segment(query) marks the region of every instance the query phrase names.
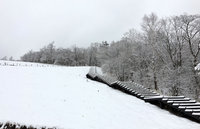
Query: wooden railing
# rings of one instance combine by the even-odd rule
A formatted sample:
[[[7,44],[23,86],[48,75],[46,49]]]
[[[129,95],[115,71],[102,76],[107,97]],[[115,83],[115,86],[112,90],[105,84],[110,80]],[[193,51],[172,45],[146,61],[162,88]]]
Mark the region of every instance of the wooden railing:
[[[189,98],[187,98],[183,96],[165,96],[155,92],[139,84],[132,82],[122,82],[112,78],[111,77],[99,74],[95,69],[95,67],[92,67],[86,76],[90,79],[93,80],[104,83],[111,87],[119,90],[126,93],[134,96],[152,104],[159,106],[160,108],[168,110],[180,116],[185,117],[192,120],[197,122],[200,123],[200,103],[196,102],[196,100],[193,100]]]

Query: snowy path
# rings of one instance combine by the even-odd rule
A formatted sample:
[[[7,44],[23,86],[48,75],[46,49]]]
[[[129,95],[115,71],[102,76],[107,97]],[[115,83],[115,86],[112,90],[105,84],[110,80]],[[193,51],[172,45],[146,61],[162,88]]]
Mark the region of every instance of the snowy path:
[[[191,121],[184,118],[178,117],[168,112],[134,97],[125,94],[111,88],[103,84],[86,79],[85,75],[88,71],[90,67],[24,67],[0,66],[0,100],[1,104],[0,113],[0,121],[11,121],[28,124],[39,125],[56,126],[60,128],[71,129],[189,129],[187,128],[196,129],[200,129],[200,124]]]

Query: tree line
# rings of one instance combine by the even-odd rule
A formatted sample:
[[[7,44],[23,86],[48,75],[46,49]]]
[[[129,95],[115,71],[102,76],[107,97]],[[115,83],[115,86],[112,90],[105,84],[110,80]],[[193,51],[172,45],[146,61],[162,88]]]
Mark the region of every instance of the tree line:
[[[133,81],[141,84],[151,89],[157,90],[157,91],[166,95],[184,95],[192,98],[199,99],[200,91],[200,82],[198,74],[193,68],[198,64],[200,56],[199,57],[200,49],[200,15],[189,15],[185,14],[177,16],[173,16],[164,18],[160,18],[153,13],[143,17],[141,26],[142,30],[138,31],[134,29],[131,29],[122,36],[121,40],[109,43],[105,42],[99,43],[92,43],[89,48],[79,48],[75,46],[70,49],[56,48],[52,43],[37,52],[30,51],[20,58],[25,61],[49,63],[73,66],[83,65],[84,66],[102,66],[103,71],[117,78],[122,81]]]
[[[25,54],[21,57],[21,60],[27,62],[34,62],[43,63],[60,65],[73,66],[100,66],[100,64],[97,59],[96,56],[97,52],[97,48],[99,44],[100,43],[94,43],[88,48],[80,48],[76,46],[74,46],[71,48],[56,48],[56,45],[55,47],[54,42],[53,42],[51,43],[50,43],[46,46],[45,46],[38,51],[33,51],[31,50]]]

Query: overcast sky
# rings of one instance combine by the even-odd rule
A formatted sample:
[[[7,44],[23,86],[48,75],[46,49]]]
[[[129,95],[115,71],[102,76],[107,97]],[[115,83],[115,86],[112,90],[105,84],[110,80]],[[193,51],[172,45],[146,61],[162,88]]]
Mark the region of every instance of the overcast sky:
[[[82,47],[88,47],[91,42],[112,41],[116,41],[120,39],[125,32],[132,28],[140,29],[140,25],[142,21],[142,17],[146,14],[150,14],[152,12],[156,13],[159,17],[163,17],[182,14],[184,13],[193,14],[200,14],[200,0],[0,0],[0,58],[4,56],[13,56],[16,60],[30,49],[37,50],[50,42],[55,41],[55,45],[58,47],[70,47],[74,45]]]

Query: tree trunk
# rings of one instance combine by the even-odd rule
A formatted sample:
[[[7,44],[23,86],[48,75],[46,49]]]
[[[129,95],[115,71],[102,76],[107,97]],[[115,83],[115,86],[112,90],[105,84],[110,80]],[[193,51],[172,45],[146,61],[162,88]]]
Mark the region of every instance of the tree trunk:
[[[154,74],[154,87],[157,92],[158,89],[157,80],[157,76],[155,72],[155,70],[153,76]]]
[[[196,92],[195,90],[196,94],[196,98],[198,101],[199,97],[200,92],[199,94],[200,88],[200,82],[199,78],[198,73],[197,71],[193,69],[194,75],[196,86]],[[193,67],[195,68],[197,64],[197,59],[195,56],[193,62]]]

